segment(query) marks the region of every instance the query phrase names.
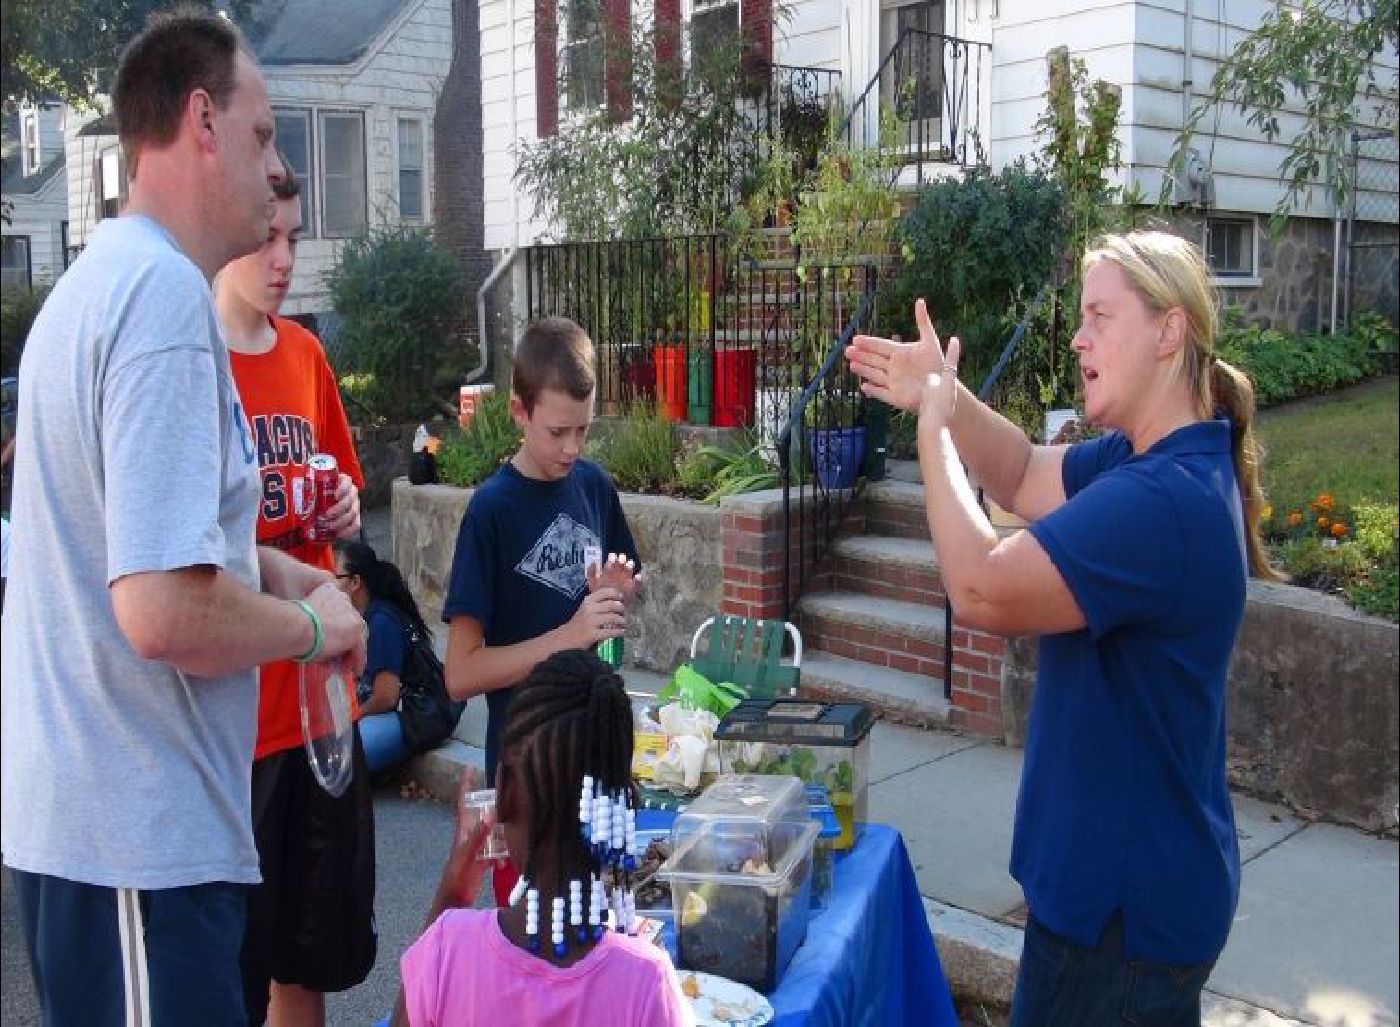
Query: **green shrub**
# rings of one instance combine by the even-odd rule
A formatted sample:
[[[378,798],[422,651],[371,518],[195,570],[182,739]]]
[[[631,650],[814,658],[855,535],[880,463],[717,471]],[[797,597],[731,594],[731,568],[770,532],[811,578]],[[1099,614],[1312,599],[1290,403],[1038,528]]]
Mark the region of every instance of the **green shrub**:
[[[463,276],[453,257],[435,243],[429,230],[395,226],[377,229],[345,243],[335,266],[324,277],[341,324],[332,357],[348,391],[376,417],[397,421],[417,419],[427,412],[437,412],[436,395],[452,392],[467,364],[468,352],[459,335],[463,305]]]
[[[478,401],[474,416],[467,429],[455,432],[445,438],[437,456],[439,477],[442,482],[462,487],[474,487],[486,479],[519,449],[522,434],[510,415],[509,392],[497,391]]]
[[[1282,548],[1282,560],[1295,585],[1327,592],[1338,592],[1359,582],[1370,568],[1364,551],[1354,543],[1340,543],[1329,545],[1328,540],[1310,537],[1287,541]]]
[[[881,307],[890,314],[889,329],[914,339],[913,300],[925,298],[936,325],[962,339],[961,378],[975,390],[993,365],[1008,334],[1005,317],[1018,300],[1031,298],[1051,276],[1066,239],[1067,226],[1064,195],[1060,186],[1045,172],[1028,170],[1019,162],[996,173],[973,168],[963,180],[943,179],[920,190],[914,206],[900,223],[899,240],[902,264],[892,292],[892,302]]]
[[[31,289],[9,289],[0,294],[0,376],[16,376],[23,349],[34,320],[51,290],[51,283],[42,283]]]
[[[1400,621],[1400,563],[1392,556],[1388,562],[1376,567],[1360,581],[1346,589],[1347,600],[1355,607],[1363,612],[1376,616],[1385,617],[1393,621]]]
[[[589,445],[589,454],[610,472],[619,490],[646,493],[671,493],[676,491],[678,445],[673,425],[659,414],[655,408],[639,407],[632,409],[613,429],[592,439]]]
[[[1278,330],[1243,324],[1237,308],[1227,308],[1222,317],[1222,326],[1215,345],[1216,353],[1223,359],[1247,372],[1253,381],[1259,406],[1265,407],[1295,399],[1328,392],[1353,384],[1375,373],[1378,363],[1377,353],[1382,352],[1387,338],[1393,338],[1394,332],[1384,318],[1374,315],[1358,318],[1359,326],[1355,330],[1330,336],[1287,334]]]

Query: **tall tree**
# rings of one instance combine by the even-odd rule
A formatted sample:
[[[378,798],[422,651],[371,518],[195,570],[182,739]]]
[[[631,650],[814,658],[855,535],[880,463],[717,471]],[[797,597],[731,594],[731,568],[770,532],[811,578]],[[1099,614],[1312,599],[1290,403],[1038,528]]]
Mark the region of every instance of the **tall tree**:
[[[1394,59],[1400,27],[1399,0],[1278,0],[1256,29],[1243,39],[1215,72],[1207,97],[1193,112],[1180,138],[1169,170],[1180,174],[1192,137],[1211,108],[1221,104],[1236,106],[1271,143],[1284,133],[1279,119],[1295,96],[1302,99],[1303,130],[1291,138],[1278,171],[1286,189],[1273,215],[1277,226],[1311,184],[1321,181],[1339,203],[1348,193],[1341,153],[1351,132],[1359,127],[1397,129],[1397,97],[1400,93],[1395,66],[1381,67],[1374,59],[1388,51]],[[1164,201],[1170,188],[1170,180],[1163,186]]]
[[[151,13],[183,4],[178,0],[7,0],[0,36],[4,56],[0,64],[0,98],[7,109],[25,99],[57,99],[80,107],[89,104],[101,84],[99,74],[114,69],[122,47],[142,29]],[[225,11],[241,26],[250,21],[256,0],[184,0],[183,5]]]

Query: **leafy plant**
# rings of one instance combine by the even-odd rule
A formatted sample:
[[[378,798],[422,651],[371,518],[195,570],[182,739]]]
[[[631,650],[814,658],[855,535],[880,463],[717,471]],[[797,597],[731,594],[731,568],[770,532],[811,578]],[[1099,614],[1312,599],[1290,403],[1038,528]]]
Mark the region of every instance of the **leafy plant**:
[[[435,242],[429,230],[398,226],[377,228],[344,244],[335,265],[324,276],[340,326],[331,354],[340,375],[358,374],[356,398],[376,415],[387,420],[414,420],[436,407],[435,394],[452,390],[466,366],[468,353],[460,336],[463,278],[455,259]]]
[[[937,324],[946,332],[956,333],[964,343],[960,377],[975,390],[993,365],[1016,320],[1007,315],[1035,294],[1056,270],[1066,239],[1065,189],[1045,170],[1030,170],[1020,161],[998,172],[973,167],[962,180],[945,179],[922,188],[899,228],[900,267],[890,301],[881,308],[890,312],[890,329],[910,339],[917,336],[912,314],[914,299],[924,297]]]
[[[754,433],[748,431],[738,447],[723,447],[709,444],[700,446],[682,460],[679,473],[680,483],[688,494],[698,494],[706,504],[716,505],[727,496],[778,487],[782,484],[781,472],[766,455],[766,450]],[[691,486],[699,486],[704,483],[703,491],[691,492]]]
[[[6,289],[0,297],[0,374],[11,376],[17,374],[20,360],[31,327],[51,289],[51,283],[39,283],[32,289]]]
[[[486,396],[478,402],[474,416],[466,429],[448,434],[437,454],[439,477],[443,482],[461,487],[474,487],[486,479],[519,449],[522,434],[510,414],[509,393],[498,391]]]
[[[653,407],[639,406],[632,409],[608,431],[599,433],[589,443],[590,455],[611,473],[619,489],[632,492],[657,493],[672,491],[675,485],[678,446],[673,425]]]
[[[1378,315],[1360,321],[1359,329],[1329,336],[1293,335],[1255,325],[1244,325],[1238,309],[1230,308],[1224,314],[1215,346],[1216,353],[1223,359],[1247,372],[1254,383],[1258,404],[1265,407],[1301,397],[1328,392],[1359,381],[1373,373],[1377,363],[1376,354],[1395,344],[1395,333],[1386,320]]]

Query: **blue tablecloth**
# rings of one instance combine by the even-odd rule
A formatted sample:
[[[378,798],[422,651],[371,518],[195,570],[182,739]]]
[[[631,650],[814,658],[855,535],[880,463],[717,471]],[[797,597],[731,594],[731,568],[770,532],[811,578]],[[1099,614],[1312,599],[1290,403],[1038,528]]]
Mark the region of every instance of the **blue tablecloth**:
[[[805,941],[797,951],[775,991],[768,996],[775,1012],[774,1023],[786,1027],[867,1027],[901,1025],[912,1027],[956,1027],[958,1023],[905,845],[898,831],[886,825],[865,825],[853,850],[837,857],[827,909],[813,912]],[[638,815],[638,829],[668,827],[675,814],[659,811],[644,811]]]

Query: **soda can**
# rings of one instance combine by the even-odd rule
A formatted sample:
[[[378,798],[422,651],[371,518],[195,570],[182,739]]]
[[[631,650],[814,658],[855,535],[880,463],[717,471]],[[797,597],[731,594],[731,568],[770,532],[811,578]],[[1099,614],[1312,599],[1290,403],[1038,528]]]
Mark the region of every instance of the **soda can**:
[[[601,660],[616,669],[620,669],[623,661],[623,637],[618,637],[601,640],[594,649]]]
[[[459,409],[458,420],[460,427],[467,429],[473,419],[477,404],[495,391],[495,384],[462,385],[459,390]]]
[[[308,542],[328,543],[333,541],[326,517],[330,509],[334,505],[339,476],[338,464],[334,456],[324,453],[317,453],[308,460],[308,472],[313,499],[310,517],[302,533]]]

